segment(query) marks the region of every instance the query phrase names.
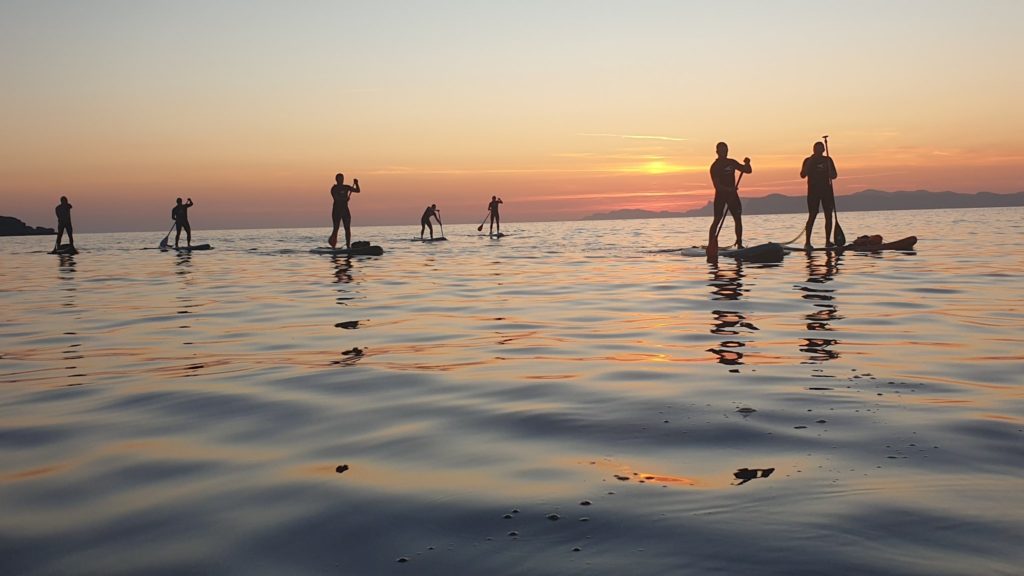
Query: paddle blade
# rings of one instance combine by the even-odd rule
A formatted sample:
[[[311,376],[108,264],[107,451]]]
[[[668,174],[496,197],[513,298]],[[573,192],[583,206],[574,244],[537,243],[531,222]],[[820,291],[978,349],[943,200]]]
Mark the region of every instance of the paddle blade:
[[[332,235],[330,235],[328,239],[328,243],[332,248],[336,248],[337,238],[337,233],[332,233]]]
[[[835,242],[836,246],[842,247],[846,245],[846,238],[844,233],[837,219],[836,221],[834,233]]]
[[[169,235],[168,235],[159,242],[160,249],[166,249],[168,246],[168,239]]]
[[[479,225],[477,229],[478,231],[482,231],[483,224]]]
[[[718,259],[719,246],[717,237],[710,238],[709,244],[706,251],[706,258],[708,263],[716,263]]]

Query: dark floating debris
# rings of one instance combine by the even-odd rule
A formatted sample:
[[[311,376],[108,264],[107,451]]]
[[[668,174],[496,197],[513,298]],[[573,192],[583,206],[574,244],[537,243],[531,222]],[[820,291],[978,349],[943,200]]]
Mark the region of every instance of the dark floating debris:
[[[628,476],[620,475],[617,474],[613,476],[618,480],[623,481],[628,481],[630,478]]]
[[[506,534],[511,537],[515,537],[519,536],[519,533],[516,531],[511,531]]]
[[[345,329],[354,329],[358,328],[359,324],[358,320],[354,321],[348,321],[342,322],[335,324],[335,327]]]
[[[505,514],[503,517],[503,519],[512,519],[513,517],[513,515],[511,514]]]
[[[775,470],[775,468],[756,469],[741,468],[734,472],[734,477],[741,481],[734,485],[741,485],[753,479],[760,478],[768,478]]]
[[[591,518],[583,516],[585,517],[579,517],[579,522],[589,522]]]
[[[336,473],[342,473],[348,470],[349,470],[349,466],[347,464],[343,464],[336,467]]]
[[[410,560],[406,557],[403,556],[396,559],[396,562],[401,563],[405,563],[409,561]]]
[[[559,515],[555,513],[552,513],[547,515],[547,519],[552,521],[556,521],[560,519]]]
[[[588,500],[584,500],[580,502],[581,507],[582,506],[588,506],[592,505],[592,502]]]
[[[795,426],[794,429],[806,429],[807,427],[808,426],[800,425],[799,426]]]
[[[572,549],[573,552],[580,552],[581,550],[581,548],[577,546]]]
[[[755,412],[758,410],[748,407],[744,407],[737,409],[736,412],[743,414],[750,414]]]

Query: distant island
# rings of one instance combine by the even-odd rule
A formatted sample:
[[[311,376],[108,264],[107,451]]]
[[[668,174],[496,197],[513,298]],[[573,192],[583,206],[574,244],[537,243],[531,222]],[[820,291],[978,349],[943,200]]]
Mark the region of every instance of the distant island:
[[[856,193],[837,197],[838,208],[844,212],[958,208],[1008,207],[1024,206],[1024,192],[1005,194],[982,192],[972,194],[951,192],[933,192],[925,190],[888,192],[879,190],[867,189]],[[773,194],[763,197],[742,198],[744,215],[803,213],[807,211],[805,195],[789,196],[779,194]],[[638,209],[624,209],[584,216],[583,220],[597,220],[694,217],[712,217],[712,202],[708,201],[703,207],[683,212],[653,211]]]
[[[7,216],[0,216],[0,236],[15,236],[38,235],[52,235],[56,234],[55,230],[51,228],[29,226],[19,219]]]

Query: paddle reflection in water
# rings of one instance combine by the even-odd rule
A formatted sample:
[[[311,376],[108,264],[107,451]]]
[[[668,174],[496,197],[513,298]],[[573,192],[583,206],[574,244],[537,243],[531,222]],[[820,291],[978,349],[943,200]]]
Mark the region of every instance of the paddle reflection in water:
[[[744,354],[739,349],[746,346],[746,341],[738,338],[742,335],[749,334],[758,329],[743,313],[735,309],[712,309],[711,335],[732,337],[721,341],[720,347],[712,348],[706,350],[716,356],[718,363],[726,365],[742,365]],[[745,291],[742,281],[744,277],[742,263],[736,260],[735,264],[713,265],[710,273],[711,301],[740,301]]]
[[[808,332],[830,332],[834,331],[831,322],[842,319],[835,301],[835,290],[827,286],[838,273],[841,256],[833,252],[806,252],[808,277],[805,283],[796,285],[795,289],[802,292],[801,298],[812,302],[812,311],[804,315]],[[838,343],[837,339],[824,337],[825,334],[803,337],[803,342],[799,347],[800,351],[810,355],[809,363],[820,363],[839,358],[841,354],[831,348]]]

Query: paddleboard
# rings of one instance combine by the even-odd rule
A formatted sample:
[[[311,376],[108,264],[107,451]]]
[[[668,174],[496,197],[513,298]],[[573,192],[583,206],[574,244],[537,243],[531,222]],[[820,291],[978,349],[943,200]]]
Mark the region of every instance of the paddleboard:
[[[424,242],[425,243],[434,242],[447,241],[448,239],[442,236],[443,237],[429,238],[413,238],[412,241]]]
[[[733,258],[738,260],[756,263],[772,263],[781,262],[786,252],[782,245],[770,242],[741,249],[727,249],[719,250],[719,257],[726,258]],[[702,247],[683,248],[681,252],[683,256],[706,257],[706,248]]]
[[[78,253],[78,250],[73,246],[69,244],[63,244],[48,253],[50,254],[67,255],[73,255]]]
[[[507,236],[507,234],[498,232],[500,233],[493,234],[489,234],[489,237],[492,238],[501,238]]]
[[[168,249],[174,250],[180,252],[188,252],[195,251],[210,250],[214,248],[209,244],[197,244],[199,245],[185,246],[181,246],[177,247],[169,246]]]
[[[338,255],[382,255],[384,251],[381,246],[372,245],[370,246],[365,246],[353,247],[349,249],[343,248],[317,247],[310,250],[310,252],[315,254]]]

